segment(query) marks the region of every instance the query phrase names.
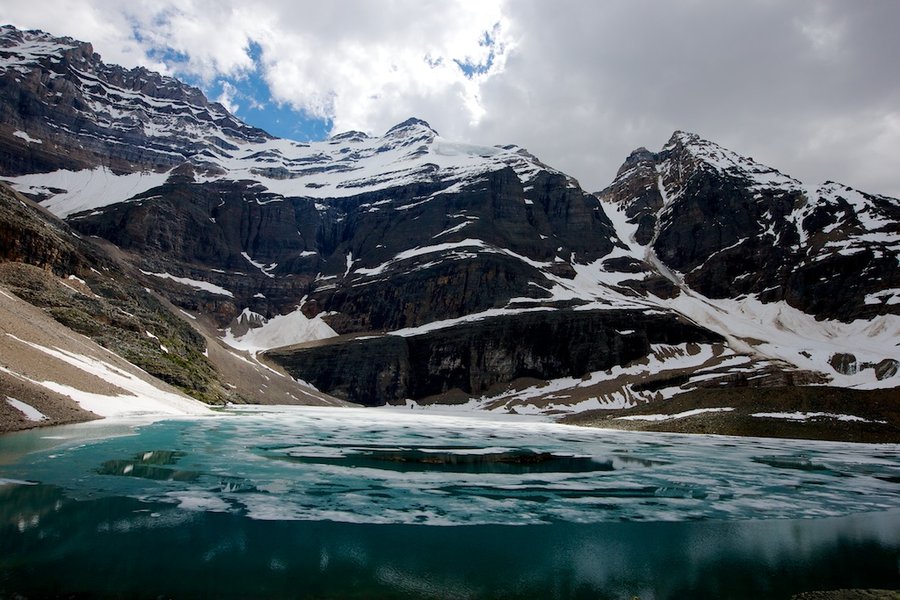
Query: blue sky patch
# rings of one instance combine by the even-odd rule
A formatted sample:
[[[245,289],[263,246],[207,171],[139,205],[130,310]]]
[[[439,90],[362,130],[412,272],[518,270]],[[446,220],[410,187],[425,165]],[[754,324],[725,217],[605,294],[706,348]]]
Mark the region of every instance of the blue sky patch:
[[[490,49],[488,56],[483,62],[475,63],[470,60],[466,60],[452,59],[468,79],[489,72],[494,63],[495,57],[496,38],[495,35],[499,27],[499,23],[495,25],[493,30],[483,32],[482,40],[479,40],[479,46]]]
[[[331,119],[312,116],[305,111],[296,109],[289,104],[276,102],[272,97],[269,87],[262,75],[261,48],[257,43],[251,42],[248,53],[254,63],[254,68],[232,77],[219,77],[211,83],[204,82],[197,76],[181,72],[181,67],[187,63],[187,57],[168,49],[155,49],[150,52],[150,56],[167,64],[177,72],[178,77],[187,83],[202,89],[210,101],[218,101],[225,91],[230,104],[237,107],[234,114],[246,123],[260,128],[275,136],[303,142],[323,140],[330,135],[334,123]]]

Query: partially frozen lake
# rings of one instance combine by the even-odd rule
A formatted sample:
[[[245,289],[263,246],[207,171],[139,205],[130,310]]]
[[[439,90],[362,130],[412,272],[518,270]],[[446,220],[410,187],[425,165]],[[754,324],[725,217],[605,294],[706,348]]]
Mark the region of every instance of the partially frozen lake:
[[[101,423],[0,436],[0,596],[76,594],[115,596],[341,598],[347,597],[458,598],[786,598],[798,591],[847,587],[900,587],[900,447],[605,431],[530,421],[430,415],[410,410],[290,408],[235,409],[214,417],[161,421],[132,430]]]

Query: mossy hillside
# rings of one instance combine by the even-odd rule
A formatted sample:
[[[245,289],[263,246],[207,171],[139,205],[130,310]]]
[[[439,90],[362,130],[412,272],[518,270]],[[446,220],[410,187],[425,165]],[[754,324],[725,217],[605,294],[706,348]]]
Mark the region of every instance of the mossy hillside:
[[[5,186],[0,186],[0,229],[7,234],[0,238],[0,283],[13,293],[50,314],[55,320],[88,337],[156,377],[207,403],[219,404],[229,399],[230,393],[218,382],[218,374],[205,355],[205,342],[202,336],[168,309],[162,302],[128,275],[124,268],[93,244],[74,235],[67,226]]]

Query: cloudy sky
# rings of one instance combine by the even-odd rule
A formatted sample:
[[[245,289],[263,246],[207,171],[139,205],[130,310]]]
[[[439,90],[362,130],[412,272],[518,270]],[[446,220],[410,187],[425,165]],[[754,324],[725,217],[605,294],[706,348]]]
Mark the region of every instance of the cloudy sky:
[[[144,65],[191,81],[248,121],[281,136],[307,141],[354,128],[378,135],[411,115],[425,119],[446,138],[483,144],[519,143],[550,164],[578,178],[586,190],[597,191],[610,182],[625,156],[638,145],[658,150],[676,129],[691,131],[813,184],[831,178],[867,191],[900,196],[900,1],[746,0],[737,3],[714,0],[612,0],[594,3],[577,0],[385,0],[285,1],[176,0],[4,0],[0,21],[92,42],[105,61],[131,66]]]

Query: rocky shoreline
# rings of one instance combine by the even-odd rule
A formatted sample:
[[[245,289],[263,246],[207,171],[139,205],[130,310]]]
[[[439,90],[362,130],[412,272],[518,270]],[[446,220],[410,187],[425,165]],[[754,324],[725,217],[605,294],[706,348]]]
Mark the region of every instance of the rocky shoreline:
[[[862,589],[858,590],[852,589],[844,589],[840,590],[820,591],[806,592],[793,596],[790,600],[900,600],[900,591]]]
[[[563,417],[560,422],[575,425],[641,431],[798,439],[867,443],[900,443],[900,407],[897,402],[897,390],[859,390],[821,386],[801,387],[707,389],[693,391],[665,402],[619,410],[596,410]]]
[[[683,395],[661,404],[654,404],[619,410],[598,410],[562,417],[560,423],[579,426],[637,431],[772,438],[864,443],[900,443],[900,409],[896,402],[896,390],[851,390],[824,387],[814,387],[699,390]],[[35,391],[0,372],[0,393],[19,399],[36,408],[48,418],[33,422],[7,403],[0,402],[0,433],[93,420],[99,417],[80,409],[67,397],[48,391]],[[847,409],[852,406],[852,415]]]

